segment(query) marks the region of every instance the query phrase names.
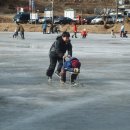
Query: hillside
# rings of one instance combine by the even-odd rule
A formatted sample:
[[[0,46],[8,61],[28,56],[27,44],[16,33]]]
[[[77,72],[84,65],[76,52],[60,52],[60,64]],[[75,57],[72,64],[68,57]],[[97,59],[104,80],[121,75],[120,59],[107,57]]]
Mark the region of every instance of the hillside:
[[[0,2],[0,13],[3,14],[1,13],[5,14],[16,13],[16,7],[28,7],[29,5],[29,0],[3,0],[1,1]],[[43,8],[43,5],[42,0],[34,0],[36,1],[35,4],[36,2],[36,7],[40,10],[44,9]]]
[[[76,0],[65,0],[67,1],[59,0],[55,0],[54,7],[54,14],[57,15],[63,15],[63,9],[71,7],[77,9],[78,13],[85,13],[84,14],[84,16],[88,15],[90,15],[83,12],[91,13],[92,9],[96,7],[114,7],[115,5],[114,0],[105,0],[107,2],[105,3],[103,2],[104,0],[82,0],[80,4],[76,2],[74,1]],[[14,32],[15,25],[12,21],[12,19],[14,15],[16,12],[16,8],[17,6],[26,7],[29,5],[29,0],[1,0],[0,3],[0,31],[4,31],[5,30]],[[84,28],[86,28],[89,32],[96,33],[110,33],[110,32],[112,28],[116,31],[114,32],[119,32],[120,26],[120,24],[116,24],[113,28],[112,26],[110,29],[103,28],[105,27],[102,25],[82,25],[78,27],[79,32]],[[36,9],[37,9],[41,12],[39,13],[43,12],[44,8],[48,6],[51,6],[51,4],[50,0],[35,0],[36,5]],[[36,32],[42,31],[41,29],[41,25],[36,25],[24,24],[25,30],[28,31],[38,31]],[[70,32],[72,32],[72,27],[68,25],[61,27],[61,31],[63,31],[67,29]],[[130,32],[130,25],[128,24],[126,24],[126,29],[127,27],[128,32]]]
[[[67,8],[73,8],[77,11],[76,12],[84,14],[85,13],[91,13],[93,12],[95,7],[98,8],[105,8],[110,7],[115,8],[115,0],[78,0],[80,1],[74,0],[54,0],[54,11],[57,15],[57,13],[61,13],[62,12],[63,14],[63,10]],[[24,7],[28,7],[29,5],[29,0],[1,0],[0,3],[0,13],[15,13],[16,11],[16,7],[19,6]],[[36,10],[40,10],[38,11],[43,12],[45,7],[50,7],[51,5],[51,0],[34,0],[35,2]]]

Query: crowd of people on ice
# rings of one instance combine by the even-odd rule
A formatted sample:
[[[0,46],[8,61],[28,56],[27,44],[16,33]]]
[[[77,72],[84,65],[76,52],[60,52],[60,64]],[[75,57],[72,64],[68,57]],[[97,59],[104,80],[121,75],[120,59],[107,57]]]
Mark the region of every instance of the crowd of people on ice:
[[[43,34],[50,34],[57,33],[57,34],[61,32],[61,28],[60,30],[59,25],[53,24],[54,23],[47,24],[47,22],[44,22],[42,25],[42,30]],[[74,23],[70,26],[72,26],[72,29],[73,33],[71,37],[73,38],[77,38],[77,33],[78,33],[82,34],[80,35],[82,38],[86,38],[88,34],[88,30],[87,32],[86,28],[81,29],[83,30],[78,31],[78,28],[76,23]],[[18,36],[18,32],[20,32],[20,35],[23,40],[24,38],[24,28],[21,23],[16,22],[16,27],[15,31],[13,35],[13,38],[16,38]],[[125,26],[122,22],[120,29],[120,37],[125,38],[129,37],[128,36],[127,34],[128,34],[127,30],[125,30]],[[114,29],[112,29],[111,32],[111,36],[112,38],[116,38],[116,35]],[[47,29],[48,28],[50,29]]]

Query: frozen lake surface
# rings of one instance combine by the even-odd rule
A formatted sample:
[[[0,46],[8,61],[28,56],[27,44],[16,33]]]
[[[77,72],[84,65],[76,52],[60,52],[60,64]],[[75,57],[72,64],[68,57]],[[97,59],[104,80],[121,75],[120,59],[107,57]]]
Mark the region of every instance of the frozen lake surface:
[[[46,75],[45,74],[49,64],[48,52],[51,45],[54,41],[57,35],[58,34],[48,34],[44,35],[41,33],[33,33],[25,32],[25,40],[17,39],[12,39],[12,33],[6,32],[0,32],[0,130],[130,130],[130,38],[121,38],[118,36],[114,39],[108,34],[89,34],[87,38],[83,39],[78,35],[78,39],[71,39],[73,47],[73,56],[79,58],[82,63],[80,77],[80,87],[72,87],[69,85],[61,86],[58,79],[54,74],[52,84],[48,84]]]

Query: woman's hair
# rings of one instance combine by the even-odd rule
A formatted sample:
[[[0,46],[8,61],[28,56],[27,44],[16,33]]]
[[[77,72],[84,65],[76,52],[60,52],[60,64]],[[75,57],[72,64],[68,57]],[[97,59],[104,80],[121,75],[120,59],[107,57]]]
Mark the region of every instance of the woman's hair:
[[[62,37],[70,37],[70,33],[65,31],[65,32],[62,33]]]

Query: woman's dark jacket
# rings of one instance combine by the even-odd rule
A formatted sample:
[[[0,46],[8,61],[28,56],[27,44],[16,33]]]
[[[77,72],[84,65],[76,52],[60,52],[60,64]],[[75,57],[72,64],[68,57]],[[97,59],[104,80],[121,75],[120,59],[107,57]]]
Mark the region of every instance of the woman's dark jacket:
[[[67,42],[69,43],[65,43],[62,38],[62,36],[58,36],[60,37],[57,37],[56,41],[53,43],[50,49],[50,53],[49,51],[51,57],[52,56],[57,56],[55,57],[59,56],[57,57],[62,58],[66,52],[67,51],[68,51],[68,55],[72,56],[72,45],[70,41]]]

